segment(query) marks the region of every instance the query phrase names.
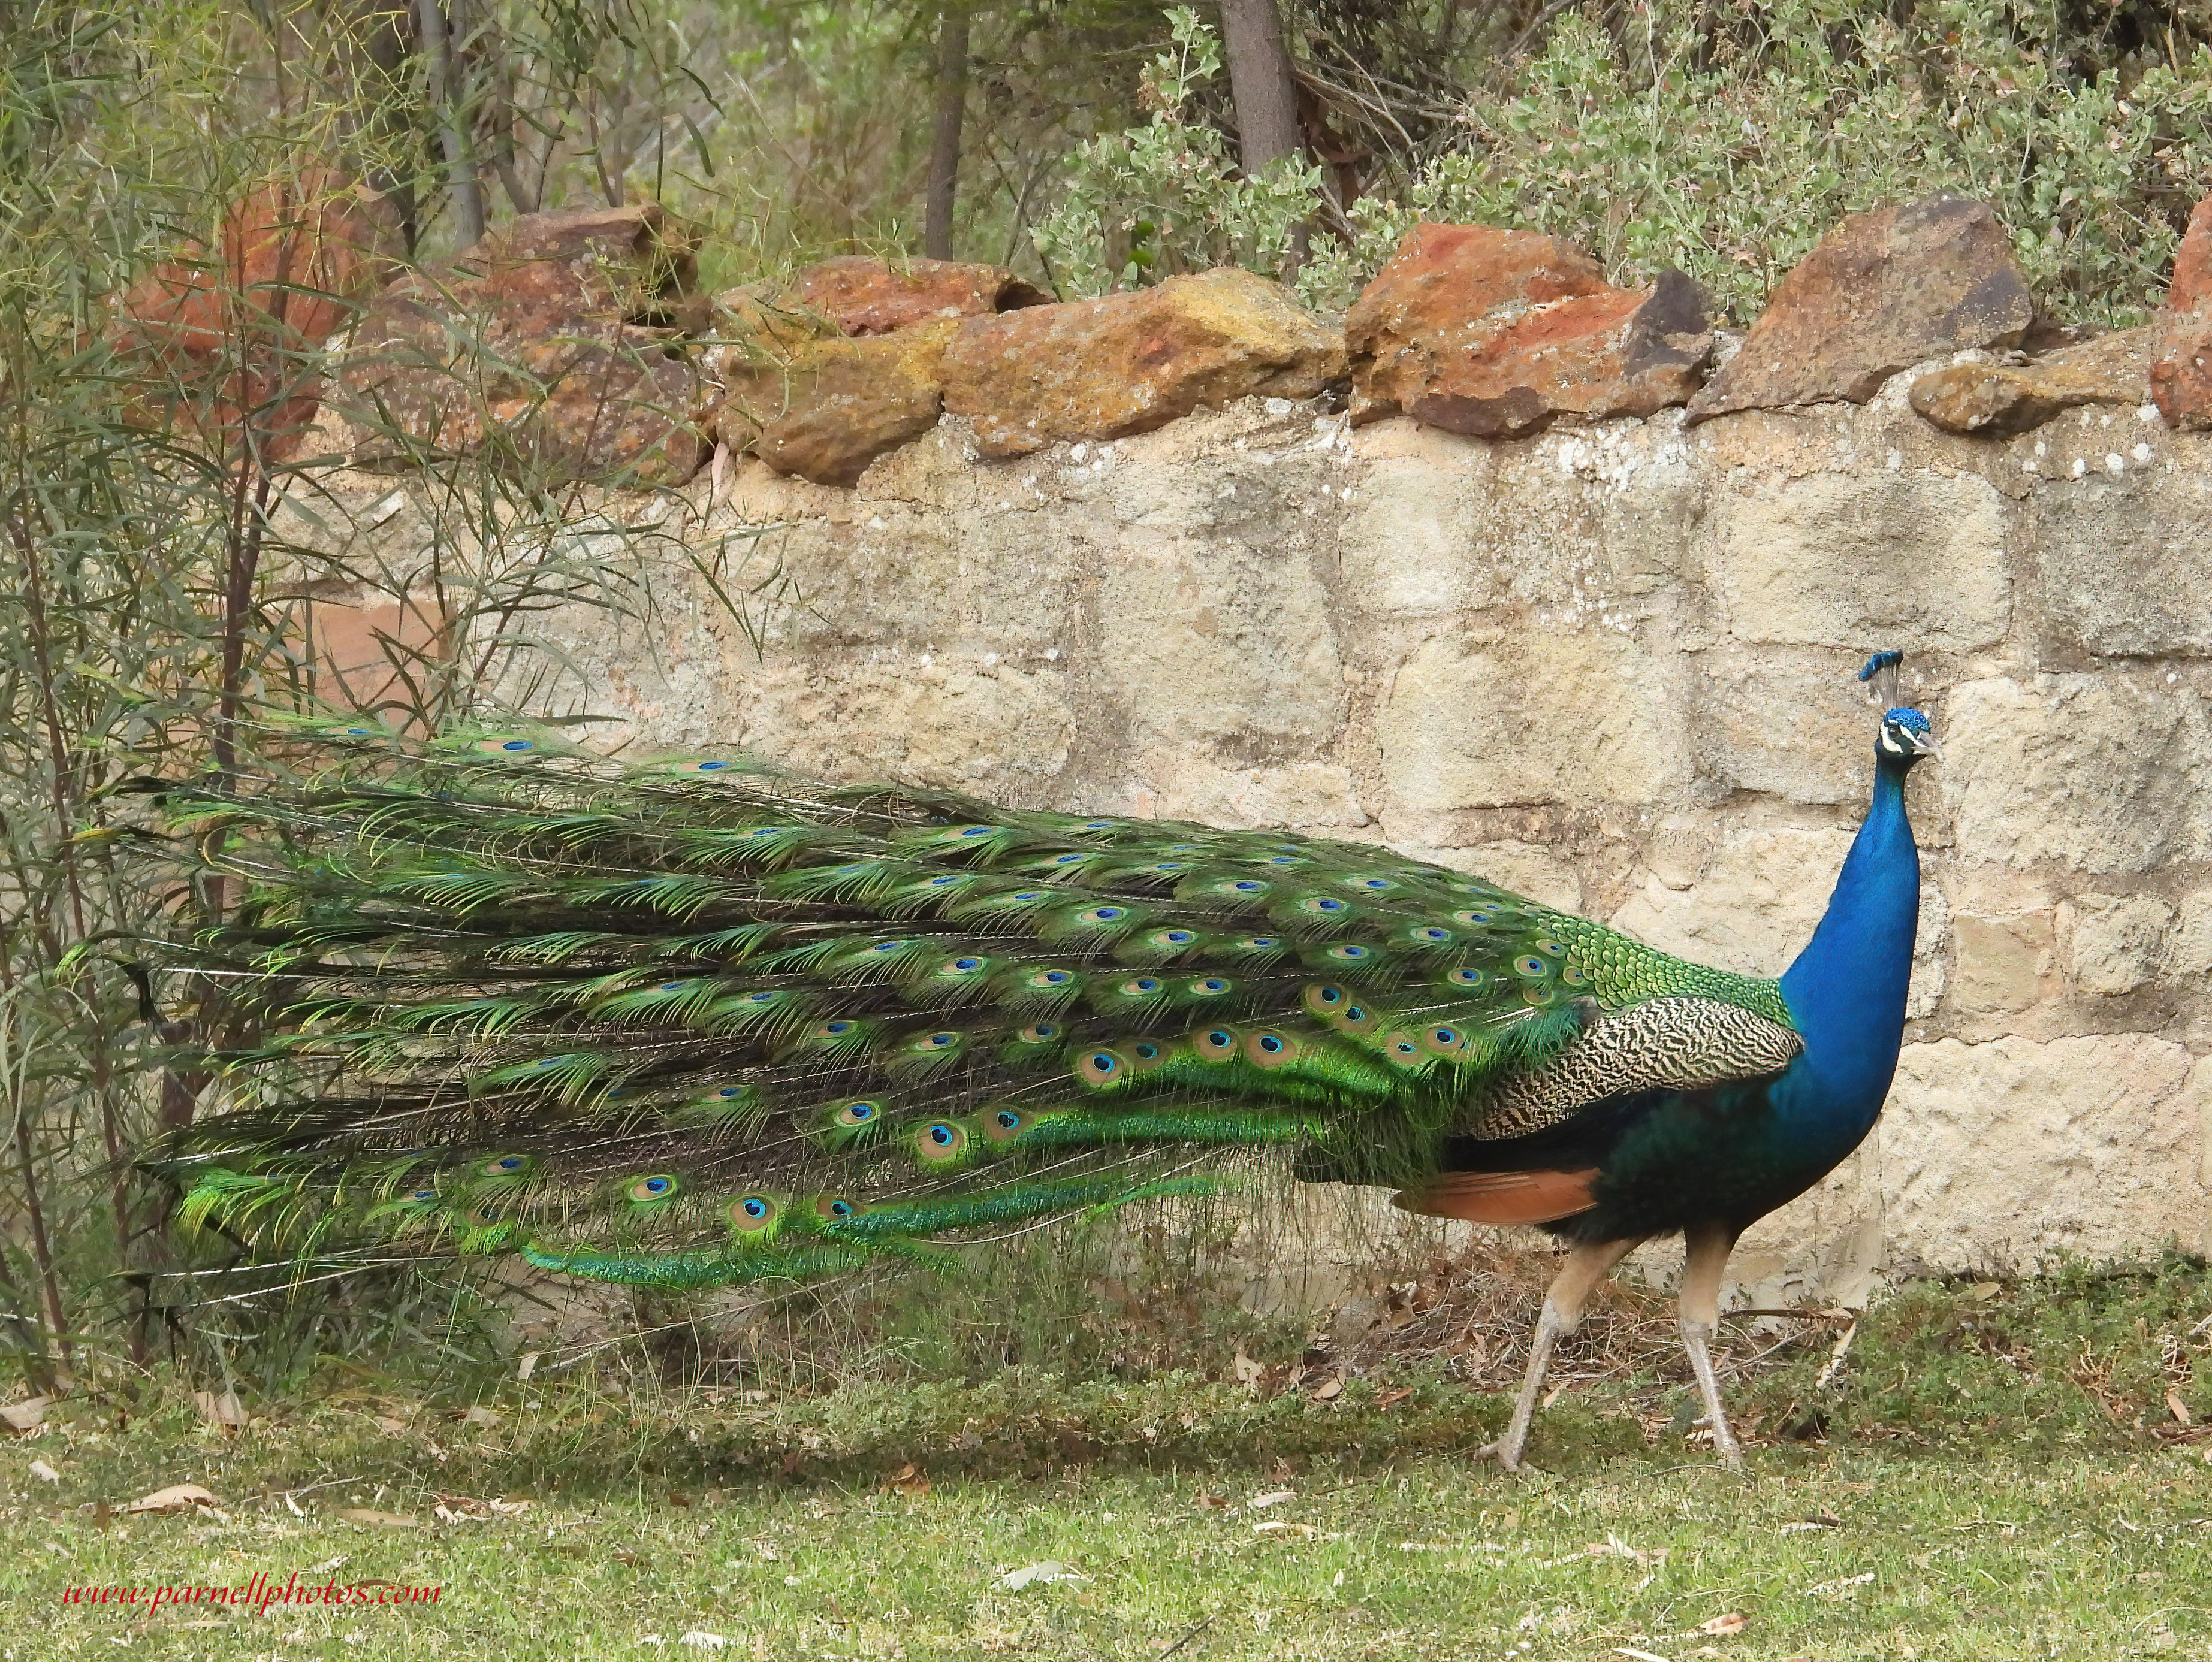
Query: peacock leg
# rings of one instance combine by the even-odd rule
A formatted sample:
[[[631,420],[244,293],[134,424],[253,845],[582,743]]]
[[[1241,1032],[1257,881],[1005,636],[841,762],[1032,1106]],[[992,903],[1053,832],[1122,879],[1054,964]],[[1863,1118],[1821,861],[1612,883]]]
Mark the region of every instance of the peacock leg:
[[[1720,1287],[1738,1232],[1723,1225],[1711,1222],[1686,1230],[1684,1263],[1678,1298],[1680,1332],[1703,1398],[1716,1450],[1731,1468],[1741,1470],[1743,1464],[1741,1448],[1728,1422],[1709,1350],[1709,1343],[1718,1325]]]
[[[1494,1456],[1506,1471],[1518,1471],[1523,1446],[1532,1422],[1551,1352],[1557,1340],[1577,1331],[1589,1292],[1645,1237],[1633,1237],[1593,1244],[1580,1244],[1572,1248],[1544,1298],[1522,1388],[1508,1430],[1501,1439],[1478,1450],[1476,1459]]]

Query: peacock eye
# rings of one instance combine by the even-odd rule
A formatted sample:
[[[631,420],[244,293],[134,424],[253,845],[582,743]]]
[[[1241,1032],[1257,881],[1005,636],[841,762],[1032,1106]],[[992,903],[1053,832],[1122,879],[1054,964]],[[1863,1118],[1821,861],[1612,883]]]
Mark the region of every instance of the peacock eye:
[[[1203,995],[1216,995],[1229,991],[1229,982],[1217,978],[1208,978],[1192,984],[1192,991]]]

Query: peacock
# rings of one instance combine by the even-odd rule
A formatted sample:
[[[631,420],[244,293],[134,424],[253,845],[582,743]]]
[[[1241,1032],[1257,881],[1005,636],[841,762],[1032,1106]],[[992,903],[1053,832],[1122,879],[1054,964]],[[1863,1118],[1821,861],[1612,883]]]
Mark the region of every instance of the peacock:
[[[1901,1045],[1917,912],[1918,860],[1904,800],[1908,770],[1937,749],[1924,713],[1899,705],[1893,651],[1861,671],[1878,695],[1872,802],[1812,941],[1778,980],[1705,967],[1473,876],[1364,845],[1169,822],[1010,810],[928,788],[821,786],[733,755],[617,761],[544,730],[412,738],[367,721],[270,720],[272,750],[298,762],[253,787],[164,786],[172,847],[228,897],[221,922],[173,943],[169,959],[217,990],[227,1043],[203,1047],[204,1113],[151,1156],[176,1186],[179,1219],[303,1263],[394,1253],[509,1254],[558,1275],[665,1289],[790,1283],[944,1260],[967,1242],[1147,1198],[1206,1193],[1270,1155],[1304,1182],[1382,1186],[1411,1213],[1549,1229],[1570,1247],[1545,1299],[1510,1424],[1486,1453],[1517,1469],[1551,1355],[1596,1284],[1643,1240],[1684,1234],[1679,1326],[1718,1453],[1741,1465],[1710,1356],[1724,1267],[1740,1233],[1838,1165],[1881,1110]]]

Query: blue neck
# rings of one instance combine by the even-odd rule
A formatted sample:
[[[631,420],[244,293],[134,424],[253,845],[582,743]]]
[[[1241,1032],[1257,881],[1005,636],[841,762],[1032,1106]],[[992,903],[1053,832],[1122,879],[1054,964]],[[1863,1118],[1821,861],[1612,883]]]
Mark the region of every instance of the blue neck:
[[[1808,945],[1780,980],[1780,988],[1807,1045],[1787,1090],[1785,1113],[1857,1141],[1879,1113],[1901,1046],[1918,909],[1919,861],[1904,801],[1905,769],[1879,753],[1873,802],[1839,875],[1826,912]]]

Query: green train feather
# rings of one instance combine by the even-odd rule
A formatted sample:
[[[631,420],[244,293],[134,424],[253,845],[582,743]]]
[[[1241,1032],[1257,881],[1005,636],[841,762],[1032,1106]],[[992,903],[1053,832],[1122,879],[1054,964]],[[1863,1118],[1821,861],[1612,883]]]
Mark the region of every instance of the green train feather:
[[[820,1277],[1062,1214],[1211,1186],[1202,1165],[1286,1149],[1380,1182],[1417,1179],[1442,1137],[1543,1124],[1571,1051],[1586,1076],[1612,1052],[1577,1048],[1595,1022],[1655,1000],[1703,999],[1747,1014],[1752,1048],[1790,1022],[1775,984],[1697,967],[1463,875],[1358,844],[992,807],[937,792],[818,787],[732,758],[614,763],[548,733],[457,733],[427,744],[356,722],[287,729],[302,771],[234,795],[174,786],[162,799],[179,846],[242,896],[224,925],[161,949],[167,964],[216,980],[230,1030],[262,1035],[192,1058],[215,1077],[198,1122],[158,1152],[188,1226],[222,1228],[265,1254],[389,1251],[507,1254],[573,1276],[670,1288]]]

